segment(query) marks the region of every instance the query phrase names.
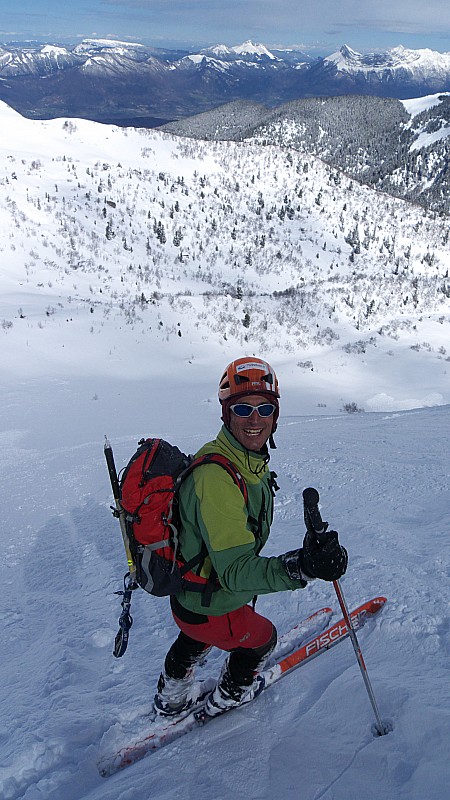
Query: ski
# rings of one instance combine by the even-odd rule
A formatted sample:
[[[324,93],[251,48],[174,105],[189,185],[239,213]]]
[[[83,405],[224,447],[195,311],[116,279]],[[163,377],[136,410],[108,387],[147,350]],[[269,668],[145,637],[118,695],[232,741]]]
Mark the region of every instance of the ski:
[[[345,620],[341,619],[325,631],[297,650],[280,660],[277,664],[264,670],[265,689],[289,673],[313,659],[321,653],[332,648],[336,644],[349,636],[349,631]],[[350,613],[350,617],[354,630],[361,628],[367,620],[379,612],[387,601],[385,597],[379,596],[361,605]]]
[[[145,724],[146,734],[139,737],[133,735],[133,742],[113,754],[109,753],[101,757],[98,763],[98,768],[101,775],[106,777],[141,759],[148,753],[160,748],[186,733],[191,728],[183,724],[187,718],[192,727],[193,712],[198,710],[202,707],[207,695],[215,687],[216,679],[208,678],[201,682],[205,688],[205,692],[199,688],[199,701],[183,714],[170,718],[157,717],[155,713],[149,714],[140,722]],[[333,614],[332,608],[324,607],[315,612],[294,626],[278,638],[277,644],[268,662],[268,666],[273,666],[281,659],[298,648],[306,641],[326,628]]]
[[[259,675],[264,690],[288,674],[334,646],[348,637],[349,631],[343,618],[328,628],[324,629],[332,614],[331,608],[324,608],[316,612],[280,638],[278,645],[267,667]],[[98,769],[101,777],[107,777],[140,760],[148,754],[160,749],[192,730],[200,727],[217,717],[207,717],[203,712],[204,699],[199,703],[195,704],[186,715],[168,719],[160,718],[149,719],[149,726],[145,735],[112,754],[105,754],[98,762]],[[350,616],[355,629],[359,629],[384,606],[387,598],[377,597],[363,604],[351,612]],[[299,646],[298,639],[301,634],[306,643]],[[310,639],[312,627],[315,635]]]
[[[329,607],[324,607],[313,613],[286,632],[278,637],[277,643],[274,650],[271,655],[267,666],[272,665],[279,661],[287,655],[297,649],[307,640],[313,635],[322,631],[328,624],[333,614],[333,610]]]
[[[257,696],[276,682],[301,666],[315,658],[321,653],[328,650],[349,636],[349,630],[345,620],[341,619],[325,631],[317,636],[295,651],[280,660],[272,666],[267,667],[256,677],[262,681]],[[386,597],[377,597],[363,604],[350,613],[350,618],[354,630],[361,628],[369,618],[375,615],[385,605]],[[197,724],[202,725],[224,714],[219,714],[214,717],[208,716],[204,710],[204,702],[199,707],[193,711]],[[232,708],[222,713],[228,713]]]

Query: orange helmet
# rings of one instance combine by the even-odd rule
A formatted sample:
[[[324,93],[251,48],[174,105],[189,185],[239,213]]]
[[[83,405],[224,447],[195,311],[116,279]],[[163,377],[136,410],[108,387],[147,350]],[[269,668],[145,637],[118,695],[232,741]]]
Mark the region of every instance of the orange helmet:
[[[228,398],[253,394],[271,395],[272,397],[279,398],[278,385],[278,381],[275,373],[271,366],[265,361],[259,358],[249,357],[244,357],[231,362],[227,367],[219,383],[219,400],[222,402]]]

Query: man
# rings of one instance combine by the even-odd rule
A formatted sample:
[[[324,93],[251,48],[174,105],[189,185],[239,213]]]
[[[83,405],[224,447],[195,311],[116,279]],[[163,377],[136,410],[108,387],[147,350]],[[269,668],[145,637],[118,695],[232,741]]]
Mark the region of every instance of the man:
[[[194,670],[213,646],[229,652],[217,684],[206,700],[206,712],[213,716],[232,706],[248,702],[256,696],[261,685],[255,680],[255,672],[262,667],[278,641],[275,627],[249,604],[256,595],[303,588],[313,579],[337,580],[345,573],[348,553],[339,543],[337,533],[330,532],[325,546],[321,547],[305,538],[303,547],[276,557],[263,557],[260,553],[269,536],[273,515],[274,476],[268,469],[269,456],[267,442],[274,448],[273,435],[276,429],[279,412],[278,382],[274,371],[268,363],[258,358],[245,357],[233,361],[225,370],[219,386],[223,425],[216,439],[202,447],[197,456],[212,453],[223,454],[237,469],[247,485],[248,499],[245,505],[242,492],[228,473],[218,464],[205,464],[196,468],[181,485],[179,496],[181,527],[179,532],[181,552],[186,562],[203,550],[205,555],[200,574],[205,578],[218,579],[206,602],[204,593],[186,590],[171,598],[172,614],[181,632],[167,654],[157,688],[154,703],[156,712],[163,715],[177,714],[188,708],[195,700]]]

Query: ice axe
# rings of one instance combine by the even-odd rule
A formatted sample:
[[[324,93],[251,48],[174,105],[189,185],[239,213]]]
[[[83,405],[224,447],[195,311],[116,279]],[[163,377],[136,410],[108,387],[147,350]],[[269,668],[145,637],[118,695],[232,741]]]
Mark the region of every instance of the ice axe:
[[[372,729],[375,735],[381,736],[386,734],[392,730],[392,725],[386,721],[382,721],[364,660],[341,586],[339,580],[334,580],[333,584],[343,615],[352,644],[375,716],[376,722]],[[326,540],[327,535],[328,523],[323,521],[318,507],[319,501],[319,494],[316,489],[311,487],[303,490],[304,517],[307,530],[316,540],[319,546]]]
[[[138,587],[136,580],[136,567],[131,552],[126,526],[125,512],[120,503],[120,487],[112,447],[107,437],[105,436],[104,452],[111,483],[115,503],[115,507],[111,507],[114,516],[119,519],[120,526],[129,570],[124,577],[124,589],[115,593],[123,598],[121,603],[122,609],[119,619],[119,630],[115,638],[113,654],[116,658],[122,657],[127,649],[129,634],[133,621],[130,611],[132,591]]]

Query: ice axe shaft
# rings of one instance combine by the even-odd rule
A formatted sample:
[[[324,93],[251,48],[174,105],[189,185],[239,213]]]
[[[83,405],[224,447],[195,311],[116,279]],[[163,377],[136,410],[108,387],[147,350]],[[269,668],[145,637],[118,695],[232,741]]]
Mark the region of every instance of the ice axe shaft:
[[[128,536],[126,528],[125,513],[120,503],[120,494],[119,483],[112,447],[107,437],[105,435],[104,453],[110,479],[115,505],[114,514],[119,520],[130,576],[130,583],[136,584],[136,567],[133,558],[131,554]]]

